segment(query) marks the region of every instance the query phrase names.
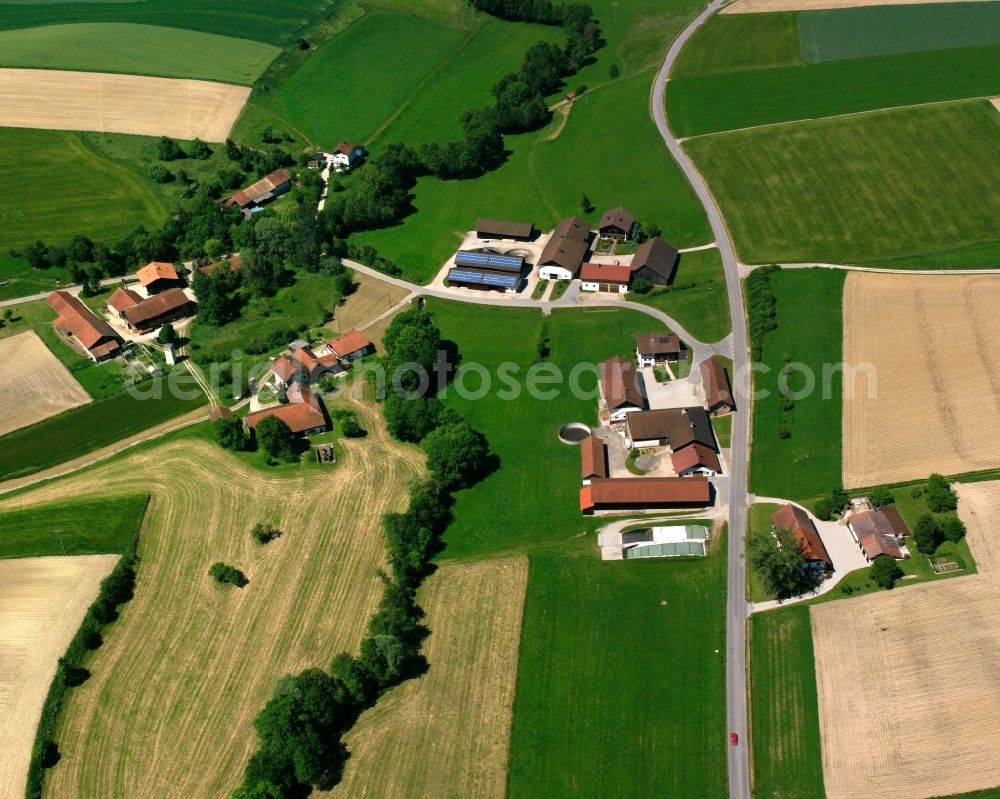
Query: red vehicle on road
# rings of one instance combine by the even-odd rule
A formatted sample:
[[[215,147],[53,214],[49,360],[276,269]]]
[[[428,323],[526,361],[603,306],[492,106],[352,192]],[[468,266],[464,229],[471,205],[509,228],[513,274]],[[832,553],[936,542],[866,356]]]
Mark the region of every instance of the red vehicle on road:
[[[731,746],[737,746],[739,742],[738,732],[731,732],[729,738]]]

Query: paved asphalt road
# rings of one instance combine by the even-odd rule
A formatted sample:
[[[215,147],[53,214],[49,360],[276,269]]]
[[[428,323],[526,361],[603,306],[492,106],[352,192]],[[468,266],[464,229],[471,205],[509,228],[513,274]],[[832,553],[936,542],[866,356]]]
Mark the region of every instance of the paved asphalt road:
[[[665,113],[665,94],[669,73],[684,44],[710,16],[721,8],[723,0],[715,0],[679,34],[669,49],[651,91],[651,114],[669,151],[686,176],[707,213],[724,265],[733,328],[734,388],[740,408],[733,421],[731,454],[730,452],[727,635],[726,655],[727,675],[727,710],[728,730],[739,734],[739,745],[733,747],[724,736],[717,744],[728,748],[729,799],[750,799],[746,694],[746,640],[745,561],[743,557],[743,535],[746,528],[747,508],[747,467],[749,436],[748,424],[749,410],[745,379],[748,374],[748,349],[740,271],[730,236],[717,206],[704,181],[670,130]]]

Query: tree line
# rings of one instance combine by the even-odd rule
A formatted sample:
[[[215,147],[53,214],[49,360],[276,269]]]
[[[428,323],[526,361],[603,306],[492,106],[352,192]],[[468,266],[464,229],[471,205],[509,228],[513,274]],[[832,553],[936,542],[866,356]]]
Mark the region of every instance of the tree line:
[[[422,623],[423,612],[416,602],[416,591],[430,570],[430,560],[440,548],[440,536],[451,520],[451,492],[479,481],[489,467],[489,449],[484,437],[453,411],[442,410],[432,385],[421,391],[418,383],[404,379],[414,398],[401,401],[422,409],[418,414],[400,413],[389,431],[400,440],[419,441],[427,453],[430,478],[413,486],[406,512],[386,514],[381,521],[390,571],[380,573],[383,586],[381,600],[369,622],[357,656],[342,651],[325,669],[315,668],[281,678],[254,723],[259,745],[245,767],[243,781],[232,799],[289,799],[307,794],[312,786],[326,791],[338,782],[348,753],[342,739],[364,709],[373,706],[383,693],[427,667],[420,650],[428,631]],[[411,361],[433,371],[442,344],[439,330],[425,311],[414,309],[398,314],[383,337],[387,372]],[[383,407],[388,423],[390,399]]]

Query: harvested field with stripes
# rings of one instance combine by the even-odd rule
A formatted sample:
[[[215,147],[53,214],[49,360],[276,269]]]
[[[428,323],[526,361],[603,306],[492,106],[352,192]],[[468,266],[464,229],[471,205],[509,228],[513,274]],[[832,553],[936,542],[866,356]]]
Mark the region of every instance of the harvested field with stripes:
[[[118,74],[32,69],[0,69],[0,96],[5,100],[0,106],[0,126],[7,127],[110,132],[221,142],[227,138],[250,93],[247,87],[205,81]]]
[[[954,474],[1000,467],[1000,358],[995,345],[1000,315],[1000,275],[893,275],[852,272],[846,279],[843,304],[844,363],[855,367],[871,363],[877,378],[877,388],[869,394],[863,378],[856,382],[852,397],[849,380],[844,379],[843,428],[843,482],[848,488],[920,479],[932,472]]]
[[[310,667],[325,667],[340,650],[355,651],[382,589],[376,570],[385,564],[380,521],[384,512],[405,508],[409,483],[423,472],[421,452],[389,440],[381,418],[369,404],[359,404],[356,409],[369,437],[343,441],[344,458],[328,471],[316,467],[266,473],[208,443],[184,438],[138,452],[0,503],[4,509],[75,497],[149,492],[152,497],[140,544],[136,591],[89,664],[91,679],[70,694],[55,736],[63,759],[47,774],[45,794],[52,797],[177,797],[227,796],[236,786],[256,742],[252,723],[280,676]],[[250,583],[242,589],[218,586],[207,574],[208,566],[221,560],[244,571]],[[251,540],[250,529],[257,521],[275,524],[285,534],[264,547]]]
[[[447,796],[503,799],[506,793],[507,765],[523,607],[528,575],[528,558],[522,556],[471,563],[446,563],[428,581],[419,596],[431,634],[424,648],[429,665],[428,673],[395,689],[364,715],[345,739],[351,755],[344,779],[330,795],[336,797],[378,797],[382,799],[434,799]]]
[[[34,332],[26,332],[0,340],[0,436],[91,401],[91,397]]]
[[[62,656],[81,623],[88,607],[97,598],[100,581],[109,573],[118,559],[117,555],[63,556],[0,560],[0,799],[23,799],[29,760],[43,704],[56,670],[57,660]]]
[[[1000,677],[994,656],[1000,647],[1000,483],[962,484],[959,489],[959,512],[969,528],[968,541],[977,561],[979,573],[967,577],[817,605],[810,608],[815,654],[826,799],[868,799],[873,796],[891,796],[895,799],[924,799],[984,789],[1000,784],[1000,763],[991,744],[1000,718]]]

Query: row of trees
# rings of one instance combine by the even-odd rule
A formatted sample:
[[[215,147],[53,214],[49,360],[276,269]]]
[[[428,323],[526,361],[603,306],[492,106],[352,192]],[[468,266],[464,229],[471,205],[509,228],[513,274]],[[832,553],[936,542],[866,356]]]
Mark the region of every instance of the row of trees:
[[[745,280],[745,293],[747,308],[748,330],[752,360],[759,362],[762,358],[763,337],[768,332],[777,328],[776,299],[770,281],[770,276],[780,268],[776,264],[754,270]]]

